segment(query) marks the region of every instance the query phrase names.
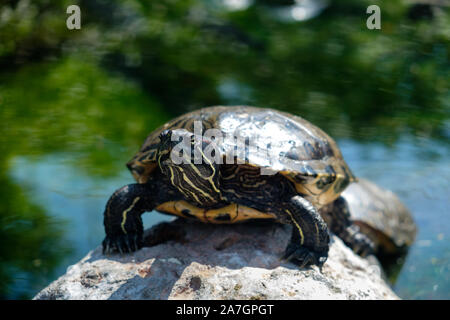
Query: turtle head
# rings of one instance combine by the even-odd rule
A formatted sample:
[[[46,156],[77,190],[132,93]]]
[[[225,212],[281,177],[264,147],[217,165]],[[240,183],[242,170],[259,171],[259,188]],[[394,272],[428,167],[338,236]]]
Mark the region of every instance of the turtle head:
[[[159,136],[160,142],[158,147],[157,154],[158,163],[161,164],[161,162],[167,160],[170,156],[170,154],[173,148],[176,144],[176,142],[172,140],[172,130],[163,130]]]
[[[170,166],[175,165],[194,163],[201,163],[203,159],[198,160],[195,156],[198,155],[202,156],[198,142],[194,134],[184,129],[177,129],[173,130],[163,130],[159,136],[160,142],[157,154],[158,163],[160,166],[165,164]],[[201,137],[198,137],[199,141],[202,142]]]
[[[157,160],[162,173],[168,177],[172,185],[178,189],[186,198],[200,205],[214,204],[221,199],[219,187],[219,164],[211,155],[212,152],[205,153],[205,150],[210,150],[215,148],[214,142],[204,137],[196,135],[184,129],[176,129],[172,130],[164,130],[160,135],[160,144],[158,149]]]

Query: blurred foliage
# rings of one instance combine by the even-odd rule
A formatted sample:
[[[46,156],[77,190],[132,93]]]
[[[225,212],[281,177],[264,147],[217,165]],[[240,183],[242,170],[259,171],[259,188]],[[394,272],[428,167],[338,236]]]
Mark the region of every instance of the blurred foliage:
[[[233,10],[223,0],[144,1],[130,0],[102,1],[82,0],[69,2],[79,4],[82,11],[82,31],[70,31],[65,28],[65,9],[67,1],[58,2],[41,0],[32,2],[21,0],[2,7],[0,37],[9,39],[0,51],[3,63],[10,66],[12,61],[26,63],[46,54],[43,58],[80,53],[91,56],[103,67],[111,72],[120,72],[141,84],[144,91],[174,116],[196,108],[217,104],[248,104],[276,108],[299,114],[322,127],[333,136],[370,140],[377,139],[391,144],[403,133],[448,140],[449,94],[448,87],[450,16],[446,7],[433,8],[434,15],[425,19],[411,13],[412,3],[396,0],[380,3],[382,10],[382,30],[369,30],[365,27],[367,6],[378,2],[356,0],[332,1],[318,17],[307,21],[282,21],[274,12],[279,7],[291,5],[294,1],[251,1],[245,10]]]
[[[54,62],[27,66],[15,73],[0,75],[0,123],[4,124],[0,128],[0,153],[11,156],[26,155],[31,157],[60,152],[73,154],[73,164],[90,174],[108,176],[119,167],[125,168],[124,164],[141,145],[143,136],[160,123],[170,119],[158,105],[158,104],[143,94],[132,81],[125,81],[120,78],[110,76],[89,61],[74,56]],[[22,86],[26,82],[26,89]]]
[[[74,166],[94,176],[105,178],[114,176],[139,147],[148,133],[172,117],[193,109],[216,104],[248,104],[279,109],[300,115],[313,122],[334,137],[391,144],[407,134],[418,140],[434,139],[446,144],[450,141],[449,46],[450,28],[448,7],[396,0],[388,1],[358,0],[320,1],[327,4],[317,17],[304,21],[283,17],[278,12],[289,12],[296,2],[292,0],[248,0],[240,7],[229,5],[237,1],[223,0],[143,1],[133,0],[3,0],[0,4],[0,243],[0,297],[21,297],[28,289],[12,289],[19,275],[29,288],[48,275],[66,253],[60,228],[40,207],[29,200],[26,186],[17,186],[8,174],[11,159],[16,156],[36,157],[63,152],[72,156]],[[78,3],[82,13],[82,30],[67,30],[66,25],[66,7]],[[366,29],[366,7],[377,3],[381,8],[382,30]]]
[[[68,38],[76,37],[76,34],[70,34],[65,25],[65,19],[61,19],[66,10],[67,6],[75,2],[64,0],[60,1],[42,0],[2,0],[0,7],[0,66],[1,70],[16,66],[35,60],[39,60],[49,56],[57,54]]]

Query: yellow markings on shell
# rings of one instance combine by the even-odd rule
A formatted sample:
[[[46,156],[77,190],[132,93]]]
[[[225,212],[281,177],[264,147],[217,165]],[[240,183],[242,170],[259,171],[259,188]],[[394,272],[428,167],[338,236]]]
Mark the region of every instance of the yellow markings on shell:
[[[124,233],[127,234],[125,227],[126,219],[127,219],[127,215],[130,210],[132,210],[135,205],[140,199],[140,197],[136,197],[133,201],[130,207],[125,210],[122,214],[122,220],[121,227]]]
[[[226,222],[231,223],[239,221],[240,220],[236,220],[239,216],[239,206],[235,203],[228,206],[216,209],[205,210],[204,215],[205,221],[203,222],[214,223],[223,223],[223,221],[218,221],[214,219],[222,214],[229,214],[231,220]]]
[[[188,210],[190,214],[199,220],[205,223],[223,224],[241,222],[251,219],[274,219],[276,218],[275,214],[262,212],[249,207],[239,205],[234,203],[224,207],[216,209],[203,209],[195,206],[183,200],[175,201],[166,202],[156,207],[156,210],[186,218],[186,216],[181,212],[184,210]],[[216,220],[217,217],[224,214],[230,214],[230,220]]]
[[[337,182],[334,182],[328,189],[320,194],[319,193],[318,200],[316,200],[316,206],[320,207],[329,203],[330,203],[335,200],[339,197],[340,193],[336,193],[333,188],[333,185]]]
[[[303,184],[295,181],[290,172],[284,171],[280,172],[289,180],[293,183],[297,192],[305,197],[309,201],[318,206],[322,206],[331,202],[338,198],[340,196],[334,191],[333,186],[339,181],[346,178],[341,174],[336,174],[336,178],[334,182],[328,185],[327,190],[321,190],[316,188],[316,182],[323,176],[328,175],[324,173],[317,173],[318,177],[307,183]]]
[[[292,214],[289,210],[286,209],[285,212],[287,212],[291,218],[291,219],[299,231],[301,242],[300,244],[303,245],[304,241],[304,237],[302,229],[295,219],[294,218]]]

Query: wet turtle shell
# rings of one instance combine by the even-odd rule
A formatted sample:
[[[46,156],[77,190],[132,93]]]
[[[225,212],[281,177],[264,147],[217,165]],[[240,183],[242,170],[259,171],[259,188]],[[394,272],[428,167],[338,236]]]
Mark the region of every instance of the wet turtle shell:
[[[270,109],[242,106],[227,107],[221,106],[201,109],[182,115],[168,122],[154,131],[149,135],[139,151],[127,164],[137,182],[146,183],[157,165],[156,155],[160,140],[159,135],[166,129],[183,129],[196,133],[194,122],[200,121],[203,132],[209,129],[219,129],[224,138],[219,142],[220,151],[224,157],[233,153],[238,146],[236,141],[245,141],[248,147],[242,152],[234,154],[236,163],[244,163],[264,169],[266,174],[280,173],[293,182],[298,192],[318,207],[322,206],[336,199],[354,177],[344,160],[341,153],[334,140],[320,129],[301,117]]]
[[[348,204],[350,213],[350,217],[353,222],[359,226],[362,232],[369,236],[376,245],[378,249],[384,251],[385,254],[395,254],[409,247],[414,241],[416,235],[417,229],[411,214],[406,207],[394,193],[378,186],[376,184],[365,179],[358,179],[358,182],[351,183],[341,195],[345,198]]]

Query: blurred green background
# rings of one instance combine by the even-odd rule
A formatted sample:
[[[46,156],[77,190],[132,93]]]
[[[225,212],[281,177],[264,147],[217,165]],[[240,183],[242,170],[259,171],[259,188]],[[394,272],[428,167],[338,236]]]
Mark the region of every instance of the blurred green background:
[[[190,110],[211,105],[247,104],[280,109],[302,116],[320,127],[336,139],[353,172],[397,193],[411,211],[419,227],[419,234],[394,285],[396,293],[407,299],[450,299],[450,250],[449,183],[450,179],[449,10],[444,1],[309,0],[172,0],[160,1],[116,0],[2,0],[0,4],[0,299],[29,299],[102,241],[104,234],[102,220],[103,207],[113,190],[134,181],[124,165],[138,149],[148,133],[169,119]],[[368,30],[366,9],[371,3],[381,6],[381,30]],[[66,8],[73,3],[81,7],[81,30],[68,30]],[[168,218],[156,213],[143,215],[146,227]]]

